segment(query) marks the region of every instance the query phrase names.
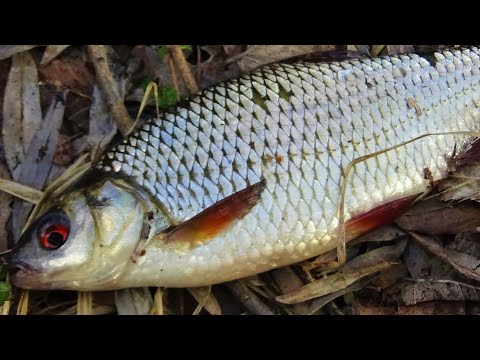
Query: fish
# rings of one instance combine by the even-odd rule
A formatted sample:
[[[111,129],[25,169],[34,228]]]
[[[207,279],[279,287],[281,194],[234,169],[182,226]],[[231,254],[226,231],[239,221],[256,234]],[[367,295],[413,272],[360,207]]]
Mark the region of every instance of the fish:
[[[150,286],[173,287],[197,287],[238,279],[309,259],[335,249],[339,240],[338,230],[342,223],[338,209],[342,200],[346,242],[394,219],[408,209],[418,196],[431,190],[433,183],[446,177],[455,166],[455,159],[475,156],[475,133],[480,128],[480,49],[458,48],[427,54],[412,54],[316,63],[303,62],[270,64],[236,78],[202,90],[165,113],[142,124],[129,136],[110,148],[81,181],[56,199],[24,232],[9,257],[12,283],[24,289],[57,289],[91,291]],[[352,162],[363,157],[348,173],[344,171]],[[342,179],[345,185],[342,198]]]

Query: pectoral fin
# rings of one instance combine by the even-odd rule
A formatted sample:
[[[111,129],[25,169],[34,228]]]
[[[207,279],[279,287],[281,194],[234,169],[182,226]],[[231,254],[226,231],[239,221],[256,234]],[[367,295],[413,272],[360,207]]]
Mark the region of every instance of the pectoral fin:
[[[265,178],[259,182],[231,195],[216,203],[190,219],[178,225],[166,229],[162,234],[162,238],[166,243],[177,242],[204,243],[212,238],[246,215],[259,200],[266,185]]]

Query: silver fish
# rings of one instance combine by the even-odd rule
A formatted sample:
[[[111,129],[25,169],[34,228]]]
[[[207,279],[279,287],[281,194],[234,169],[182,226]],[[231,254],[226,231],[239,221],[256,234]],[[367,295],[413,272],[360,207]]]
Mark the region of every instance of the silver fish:
[[[203,90],[161,118],[151,120],[120,144],[108,151],[83,184],[60,197],[24,234],[11,259],[11,264],[19,269],[12,276],[13,284],[25,288],[50,289],[103,290],[145,286],[194,287],[236,279],[307,259],[334,249],[339,221],[337,214],[343,170],[352,160],[402,143],[425,134],[480,129],[480,49],[450,49],[425,57],[414,54],[319,64],[307,63],[269,65],[237,79]],[[455,134],[425,137],[357,164],[346,180],[345,213],[348,240],[391,219],[411,203],[416,194],[428,192],[430,182],[446,177],[453,156],[465,153],[472,141],[472,136]]]

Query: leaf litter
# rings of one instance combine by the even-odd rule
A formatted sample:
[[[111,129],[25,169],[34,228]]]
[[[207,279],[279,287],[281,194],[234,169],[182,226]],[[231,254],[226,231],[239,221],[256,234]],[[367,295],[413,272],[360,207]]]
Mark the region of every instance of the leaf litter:
[[[463,191],[443,202],[437,197],[436,204],[415,208],[396,221],[398,226],[390,225],[370,233],[349,244],[346,264],[339,268],[331,268],[336,256],[333,252],[306,263],[289,266],[250,278],[204,288],[186,289],[126,289],[119,292],[85,293],[33,291],[29,293],[14,291],[10,308],[3,307],[2,313],[85,314],[219,314],[223,313],[300,314],[405,314],[468,313],[469,309],[478,309],[467,304],[478,301],[477,265],[480,254],[472,244],[476,241],[478,205],[474,202],[456,200],[476,199],[478,167],[471,167],[468,173],[456,172],[460,181],[471,180]],[[67,186],[56,180],[72,162],[88,152],[90,158],[98,157],[117,134],[118,118],[124,133],[138,111],[149,81],[155,81],[159,89],[156,101],[168,107],[193,91],[233,77],[267,63],[282,61],[332,61],[363,56],[406,53],[412,51],[432,51],[432,46],[390,45],[321,45],[281,46],[282,52],[274,46],[222,45],[185,45],[102,46],[90,47],[50,45],[46,47],[0,47],[0,57],[12,63],[6,80],[2,114],[2,151],[13,180],[29,187],[24,187],[1,180],[0,187],[32,203],[38,202],[39,196],[48,197],[60,193]],[[90,164],[83,158],[73,166],[73,181],[79,178]],[[155,100],[150,100],[139,121],[156,115],[154,109]],[[34,163],[39,178],[22,173],[22,166]],[[25,222],[30,205],[14,206],[14,218],[23,212]],[[447,188],[464,189],[464,184],[458,183],[443,185]],[[95,54],[104,61],[100,66],[94,62]],[[52,139],[54,144],[44,149],[46,139]],[[415,271],[418,267],[432,271]],[[35,209],[31,217],[40,211]]]

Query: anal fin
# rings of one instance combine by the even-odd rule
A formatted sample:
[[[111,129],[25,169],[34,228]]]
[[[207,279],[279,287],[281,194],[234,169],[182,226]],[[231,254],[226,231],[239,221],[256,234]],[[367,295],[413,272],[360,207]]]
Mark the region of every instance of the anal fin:
[[[421,194],[416,194],[416,195],[400,198],[378,206],[364,213],[354,216],[345,223],[346,231],[346,238],[350,240],[362,235],[376,228],[389,223],[404,213]]]

